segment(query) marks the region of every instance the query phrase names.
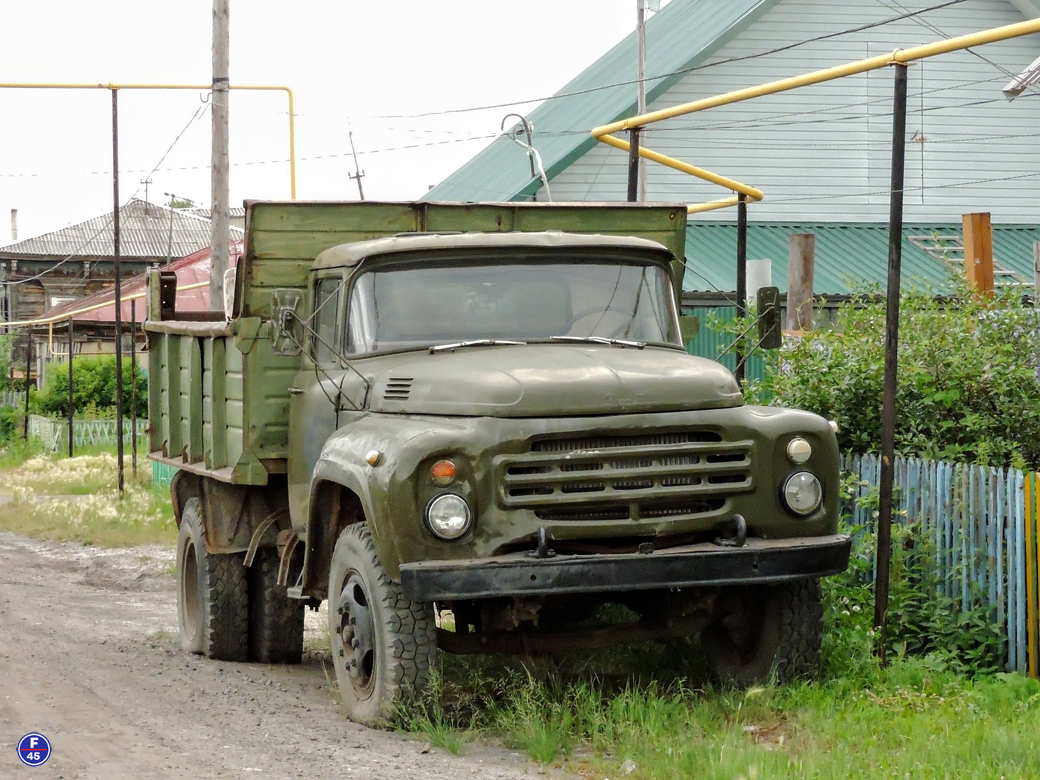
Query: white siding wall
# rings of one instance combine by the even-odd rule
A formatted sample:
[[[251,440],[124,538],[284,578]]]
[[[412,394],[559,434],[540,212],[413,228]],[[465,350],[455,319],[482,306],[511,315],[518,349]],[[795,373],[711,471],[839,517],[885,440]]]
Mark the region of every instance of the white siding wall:
[[[886,221],[888,212],[893,71],[886,69],[687,116],[651,126],[646,146],[763,190],[767,199],[750,207],[750,219],[787,221]],[[956,221],[967,211],[990,211],[997,223],[1040,223],[1040,148],[1035,135],[1040,129],[1040,94],[1025,94],[1009,104],[999,90],[1040,53],[1040,35],[928,59],[910,67],[905,214],[906,221]],[[688,75],[649,107],[651,111],[920,44],[1022,21],[1024,16],[1007,0],[972,0],[918,17],[808,44],[768,56],[733,62],[724,62],[890,18],[931,5],[935,0],[784,0],[725,47],[709,62],[721,63]],[[599,144],[550,183],[555,200],[617,200],[625,198],[627,155]],[[697,202],[725,197],[732,193],[649,162],[648,196],[651,200]],[[697,219],[734,220],[733,209],[702,214]],[[992,180],[1025,175],[1013,181]]]

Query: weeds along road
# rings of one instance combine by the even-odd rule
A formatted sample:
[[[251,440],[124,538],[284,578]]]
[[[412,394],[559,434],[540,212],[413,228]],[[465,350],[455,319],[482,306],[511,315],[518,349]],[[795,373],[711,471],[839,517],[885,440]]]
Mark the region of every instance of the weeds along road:
[[[0,531],[0,778],[129,778],[369,778],[373,780],[413,778],[521,778],[540,773],[518,754],[469,744],[461,757],[435,749],[423,754],[424,741],[393,733],[367,729],[345,721],[331,697],[320,654],[306,653],[301,667],[283,667],[210,661],[181,652],[177,635],[172,552],[159,548],[107,550],[34,541]],[[14,750],[20,737],[35,730],[50,739],[54,754],[42,768],[21,765]]]

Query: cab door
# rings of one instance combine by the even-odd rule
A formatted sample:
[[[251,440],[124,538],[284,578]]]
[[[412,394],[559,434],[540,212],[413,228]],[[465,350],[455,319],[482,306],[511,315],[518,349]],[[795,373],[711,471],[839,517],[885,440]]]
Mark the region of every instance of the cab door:
[[[311,476],[326,440],[338,427],[338,407],[343,371],[338,354],[342,352],[344,295],[344,280],[339,274],[315,277],[308,297],[313,303],[310,327],[300,369],[289,389],[290,394],[288,482],[290,510],[294,528],[299,536],[305,540],[308,513]]]

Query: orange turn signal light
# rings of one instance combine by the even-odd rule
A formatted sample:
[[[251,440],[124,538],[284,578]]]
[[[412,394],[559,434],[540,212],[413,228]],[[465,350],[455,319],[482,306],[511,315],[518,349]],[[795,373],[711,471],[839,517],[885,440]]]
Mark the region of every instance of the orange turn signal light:
[[[453,483],[457,475],[457,470],[455,464],[448,460],[439,460],[431,467],[431,476],[434,483],[439,486],[446,486]]]

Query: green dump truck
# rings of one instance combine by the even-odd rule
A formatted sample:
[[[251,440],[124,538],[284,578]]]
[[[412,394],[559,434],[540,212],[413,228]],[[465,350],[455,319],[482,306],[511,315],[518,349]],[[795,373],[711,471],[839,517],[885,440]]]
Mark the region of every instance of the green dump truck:
[[[747,406],[729,370],[683,350],[678,312],[686,227],[683,206],[524,204],[326,203],[249,202],[244,254],[238,262],[230,311],[190,316],[175,312],[175,276],[153,271],[149,295],[150,458],[179,469],[172,485],[178,540],[179,622],[184,649],[221,659],[293,664],[301,660],[304,609],[327,603],[332,656],[346,714],[361,723],[385,722],[402,693],[421,689],[438,653],[546,652],[698,633],[718,676],[738,683],[811,674],[818,658],[822,625],[819,578],[846,568],[851,540],[837,533],[838,449],[829,421],[802,411]]]

